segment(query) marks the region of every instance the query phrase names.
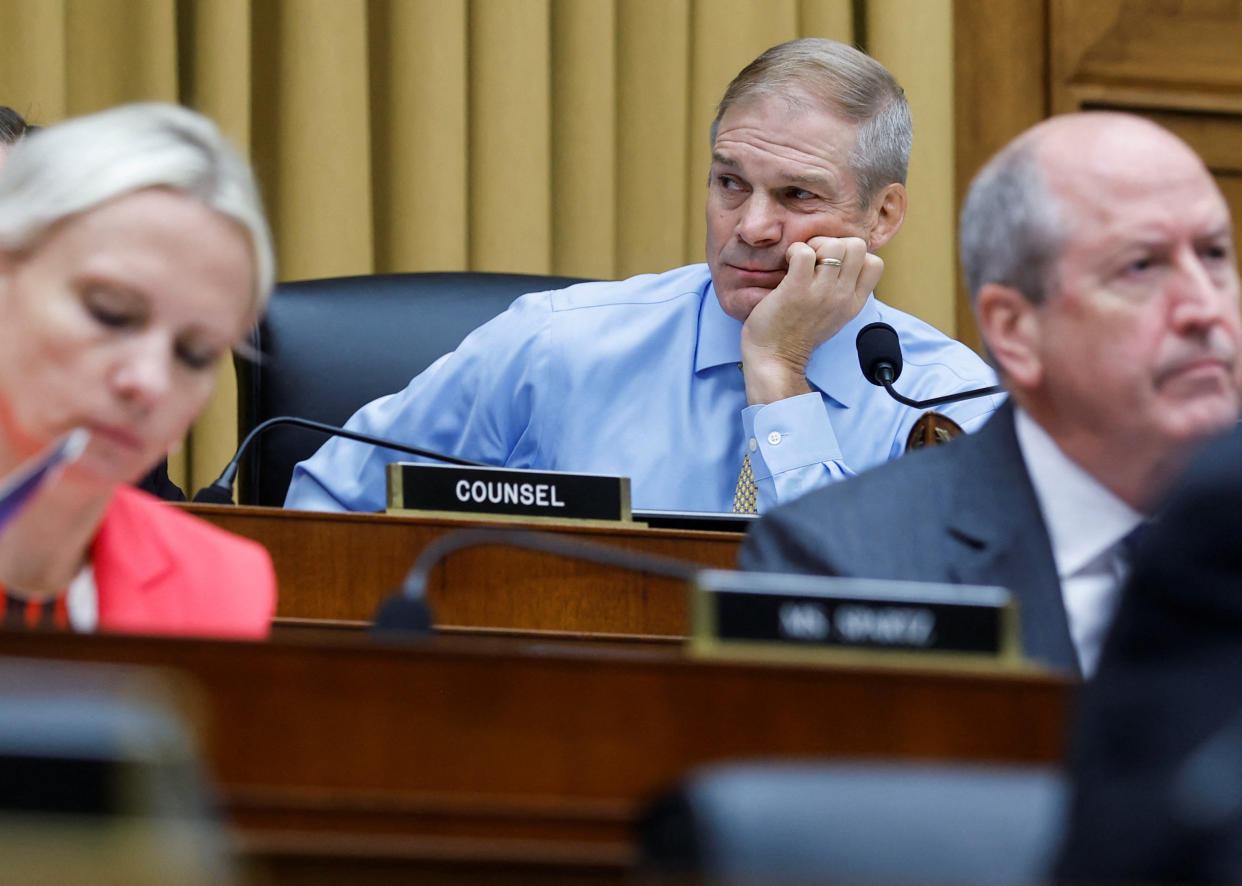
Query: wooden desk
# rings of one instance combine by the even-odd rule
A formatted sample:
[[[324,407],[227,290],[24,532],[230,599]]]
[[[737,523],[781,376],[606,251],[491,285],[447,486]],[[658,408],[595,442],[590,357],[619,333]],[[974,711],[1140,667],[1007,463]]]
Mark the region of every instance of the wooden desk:
[[[454,553],[434,572],[428,594],[441,630],[482,628],[679,638],[689,633],[685,583],[673,579],[505,547],[489,546]],[[189,505],[185,509],[225,529],[260,542],[271,552],[279,581],[278,617],[368,623],[382,600],[399,587],[418,553],[432,540],[450,531],[480,526],[479,521],[403,517],[375,514],[326,514],[253,507]],[[673,557],[717,568],[733,568],[741,537],[734,533],[636,528],[573,528],[551,530],[585,541]]]
[[[0,638],[3,654],[165,666],[189,675],[202,687],[210,729],[204,748],[246,855],[277,882],[322,883],[417,882],[426,883],[620,883],[633,854],[630,828],[640,804],[695,765],[727,758],[833,756],[1028,761],[1059,761],[1069,685],[1059,678],[1035,675],[946,673],[745,664],[688,659],[677,647],[614,643],[573,644],[484,637],[441,637],[408,649],[355,642],[242,644],[195,640],[11,633]]]

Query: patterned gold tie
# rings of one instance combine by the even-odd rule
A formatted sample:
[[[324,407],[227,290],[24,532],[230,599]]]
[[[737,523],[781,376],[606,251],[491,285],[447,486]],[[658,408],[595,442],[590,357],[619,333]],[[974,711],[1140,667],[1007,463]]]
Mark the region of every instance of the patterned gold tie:
[[[757,514],[757,488],[753,477],[749,451],[744,457],[738,479],[733,500],[733,513]]]

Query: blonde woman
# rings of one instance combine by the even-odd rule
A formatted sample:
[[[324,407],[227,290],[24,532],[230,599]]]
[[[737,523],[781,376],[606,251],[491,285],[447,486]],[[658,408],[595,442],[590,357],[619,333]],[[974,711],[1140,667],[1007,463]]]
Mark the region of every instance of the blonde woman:
[[[128,485],[148,471],[186,431],[210,396],[219,365],[260,313],[274,280],[270,235],[249,168],[208,119],[175,105],[147,104],[118,108],[40,129],[13,147],[0,174],[0,422],[0,476],[76,427],[91,434],[83,454],[36,494],[0,534],[0,574],[7,624],[93,630],[255,637],[266,635],[275,604],[274,572],[265,549],[197,520]]]

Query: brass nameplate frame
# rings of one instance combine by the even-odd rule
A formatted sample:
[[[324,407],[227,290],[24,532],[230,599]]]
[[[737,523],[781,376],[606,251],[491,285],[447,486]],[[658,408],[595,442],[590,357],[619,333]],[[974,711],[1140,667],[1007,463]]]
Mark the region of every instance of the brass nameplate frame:
[[[996,587],[852,578],[704,570],[691,588],[692,648],[698,653],[738,655],[790,661],[821,660],[870,664],[977,666],[1023,666],[1017,605],[1012,592]]]
[[[551,471],[397,462],[388,465],[388,512],[393,513],[416,514],[441,517],[482,517],[486,519],[529,522],[632,524],[629,478]]]

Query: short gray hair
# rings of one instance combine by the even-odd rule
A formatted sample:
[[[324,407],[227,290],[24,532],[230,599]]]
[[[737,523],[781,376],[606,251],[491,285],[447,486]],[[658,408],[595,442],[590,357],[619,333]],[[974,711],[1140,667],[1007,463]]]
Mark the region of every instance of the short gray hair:
[[[0,105],[0,146],[11,145],[19,141],[30,127],[23,117],[11,107]]]
[[[879,62],[854,48],[826,38],[806,38],[786,42],[768,49],[748,65],[730,83],[719,104],[710,132],[713,145],[721,118],[732,105],[760,97],[779,96],[795,104],[807,96],[831,112],[858,125],[857,139],[848,161],[857,184],[860,207],[867,207],[878,192],[889,183],[906,181],[912,138],[912,121],[903,89]]]
[[[960,256],[972,304],[983,286],[990,283],[1008,286],[1018,291],[1033,304],[1041,304],[1055,290],[1057,258],[1066,244],[1060,202],[1048,186],[1037,156],[1037,145],[1032,139],[1022,139],[1002,150],[974,177],[961,211],[959,231]]]
[[[254,304],[257,311],[264,307],[275,277],[272,241],[259,195],[248,163],[231,147],[214,123],[202,115],[174,104],[142,103],[118,107],[42,128],[21,140],[13,149],[0,176],[0,249],[16,253],[33,248],[56,224],[122,196],[148,188],[169,188],[194,198],[242,227],[249,238],[254,260]]]

